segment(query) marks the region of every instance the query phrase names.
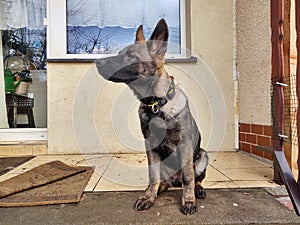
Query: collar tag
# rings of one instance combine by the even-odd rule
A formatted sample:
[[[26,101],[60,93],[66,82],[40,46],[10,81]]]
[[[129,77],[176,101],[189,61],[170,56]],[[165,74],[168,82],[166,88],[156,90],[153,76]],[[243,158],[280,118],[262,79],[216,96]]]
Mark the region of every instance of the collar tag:
[[[159,111],[159,107],[160,109],[158,102],[155,102],[158,104],[152,104],[151,109],[154,114],[157,114]]]
[[[173,80],[169,87],[165,97],[161,97],[151,96],[140,99],[141,102],[145,104],[148,108],[150,108],[153,113],[156,114],[158,113],[161,107],[168,103],[168,100],[170,100],[174,97],[176,93],[175,92],[175,84]]]

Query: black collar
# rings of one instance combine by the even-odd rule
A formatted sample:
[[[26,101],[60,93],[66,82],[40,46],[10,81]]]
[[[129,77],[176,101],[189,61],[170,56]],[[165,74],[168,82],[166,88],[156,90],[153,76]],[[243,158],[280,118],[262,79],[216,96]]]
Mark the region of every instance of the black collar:
[[[164,106],[170,100],[174,97],[176,93],[175,92],[175,84],[173,80],[169,87],[165,97],[150,96],[140,99],[141,102],[152,111],[152,113],[156,114],[159,112],[160,108]]]

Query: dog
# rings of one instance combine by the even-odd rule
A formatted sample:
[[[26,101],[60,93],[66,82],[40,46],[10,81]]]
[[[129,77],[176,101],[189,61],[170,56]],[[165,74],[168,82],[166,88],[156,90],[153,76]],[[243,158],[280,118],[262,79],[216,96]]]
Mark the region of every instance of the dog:
[[[184,215],[196,213],[197,209],[196,198],[201,199],[205,197],[206,193],[204,189],[201,185],[201,181],[205,178],[209,159],[206,151],[200,147],[201,137],[200,133],[190,111],[187,98],[183,91],[175,84],[174,77],[168,74],[164,67],[167,44],[169,33],[167,24],[165,20],[161,19],[157,24],[149,40],[146,41],[143,31],[142,25],[137,29],[135,43],[126,47],[115,56],[96,60],[96,66],[100,75],[107,80],[120,83],[126,83],[140,101],[139,116],[142,131],[145,141],[146,152],[148,161],[149,184],[144,193],[134,204],[134,208],[138,211],[146,210],[152,207],[158,195],[170,187],[182,187],[183,192],[180,210]]]

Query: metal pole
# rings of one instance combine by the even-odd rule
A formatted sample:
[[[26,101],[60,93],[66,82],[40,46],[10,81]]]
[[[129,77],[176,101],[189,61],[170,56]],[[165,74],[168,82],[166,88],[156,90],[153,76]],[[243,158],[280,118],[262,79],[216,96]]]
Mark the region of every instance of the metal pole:
[[[274,96],[274,110],[275,116],[273,119],[273,128],[274,132],[273,139],[273,146],[274,150],[279,151],[283,151],[284,119],[284,99],[283,86],[277,84],[284,83],[284,54],[283,50],[284,32],[284,27],[283,29],[284,21],[284,0],[271,0],[271,17],[272,39],[272,81]]]
[[[272,41],[272,75],[274,95],[274,112],[276,116],[273,120],[273,128],[276,133],[274,135],[273,145],[274,151],[273,153],[275,161],[275,167],[278,167],[279,173],[285,184],[295,209],[296,213],[300,216],[300,198],[299,183],[296,182],[293,175],[285,156],[283,147],[284,133],[284,97],[283,93],[284,83],[284,64],[283,41],[283,32],[284,0],[271,0],[271,11]],[[298,40],[297,47],[299,47],[299,19],[299,4],[300,0],[296,0],[297,16],[297,36]],[[300,86],[299,63],[299,54],[298,56],[297,79],[297,95],[300,100]],[[300,130],[300,113],[298,107],[297,121],[297,125],[298,135]]]
[[[273,99],[273,134],[272,143],[274,151],[283,151],[284,129],[284,99],[283,90],[284,86],[278,84],[283,84],[284,72],[284,60],[283,43],[284,35],[283,37],[284,13],[284,0],[271,0],[271,22],[272,34],[271,38],[272,44],[272,77]],[[283,183],[276,160],[275,159],[274,174],[274,179],[276,183]]]

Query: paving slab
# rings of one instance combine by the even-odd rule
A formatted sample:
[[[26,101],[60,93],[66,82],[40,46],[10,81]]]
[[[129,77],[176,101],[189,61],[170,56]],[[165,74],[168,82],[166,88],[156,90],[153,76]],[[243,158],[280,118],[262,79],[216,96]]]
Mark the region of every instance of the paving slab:
[[[262,189],[208,189],[207,196],[204,200],[197,200],[198,206],[198,210],[197,214],[185,216],[179,210],[181,195],[181,190],[174,190],[163,193],[159,196],[155,204],[150,210],[146,211],[138,212],[133,209],[133,204],[143,192],[100,192],[86,193],[83,201],[77,204],[71,204],[55,205],[35,207],[0,208],[0,224],[7,225],[21,224],[25,225],[46,224],[84,224],[88,225],[95,224],[300,224],[300,219],[293,210],[290,210],[281,204],[271,195]]]

